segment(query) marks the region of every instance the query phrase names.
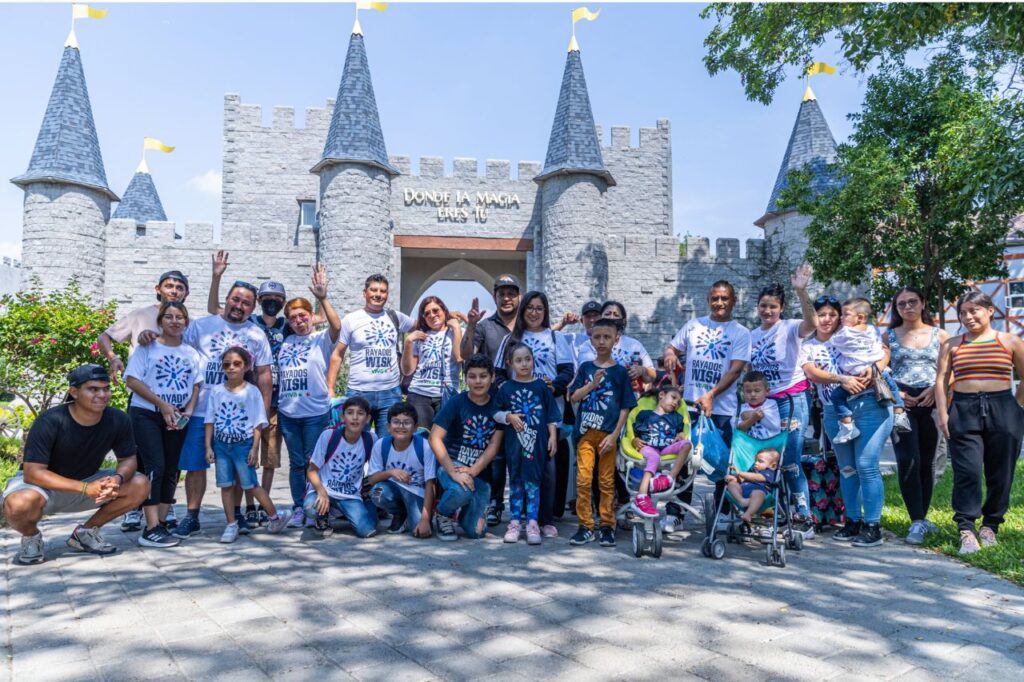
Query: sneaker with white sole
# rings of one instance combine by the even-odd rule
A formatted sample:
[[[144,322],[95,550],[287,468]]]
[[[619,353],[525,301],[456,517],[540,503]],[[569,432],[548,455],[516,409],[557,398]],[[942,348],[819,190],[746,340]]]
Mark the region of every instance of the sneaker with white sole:
[[[646,495],[637,495],[631,504],[631,509],[638,514],[647,518],[658,518],[658,511],[653,505],[650,496]]]
[[[436,512],[431,522],[433,523],[435,535],[442,541],[449,542],[458,540],[458,536],[454,520],[450,517]]]
[[[142,530],[144,521],[144,517],[143,512],[139,509],[128,511],[124,516],[119,529],[123,532],[136,532]]]
[[[527,521],[526,530],[527,545],[539,545],[542,541],[542,536],[540,528],[537,521],[533,520]]]
[[[101,535],[99,528],[87,528],[83,526],[77,526],[67,541],[68,546],[75,550],[99,555],[109,555],[117,552],[117,547],[104,540]]]
[[[164,525],[160,524],[146,530],[139,536],[138,543],[140,546],[154,548],[168,548],[176,546],[181,543],[181,539],[171,534]]]
[[[559,535],[557,527],[548,523],[541,528],[541,533],[544,538],[555,538]]]
[[[236,522],[227,525],[219,541],[226,544],[235,542],[239,535],[239,530],[238,523]]]
[[[894,413],[894,430],[899,433],[907,433],[912,431],[912,427],[910,423],[908,415],[904,412]]]
[[[306,516],[302,507],[295,507],[292,511],[291,517],[287,525],[288,528],[303,528],[306,524]]]
[[[504,535],[503,541],[510,544],[517,543],[521,536],[522,530],[520,521],[513,519],[509,523],[506,531]]]
[[[668,514],[659,522],[664,533],[673,533],[682,526],[682,521],[676,516],[672,514]]]
[[[43,536],[38,530],[34,536],[22,536],[20,549],[14,559],[15,563],[23,565],[29,565],[41,563],[44,559],[44,549]]]
[[[193,516],[192,514],[188,514],[185,518],[178,523],[177,527],[173,530],[173,534],[178,537],[187,537],[192,534],[199,532],[201,528],[198,516]]]
[[[278,510],[277,514],[273,517],[268,517],[267,532],[273,534],[282,533],[289,524],[289,522],[292,517],[292,510]]]
[[[926,528],[926,533],[933,533],[938,530],[938,526],[929,520],[925,518],[922,522]]]
[[[982,526],[979,533],[980,546],[985,547],[994,546],[998,544],[995,531],[991,528],[987,526]]]
[[[981,548],[974,532],[969,530],[960,530],[960,536],[961,540],[958,554],[963,555],[973,554],[979,552]]]
[[[905,538],[905,543],[913,545],[919,545],[923,543],[927,531],[927,527],[923,521],[913,521]]]
[[[833,440],[833,443],[846,443],[854,439],[861,433],[852,421],[848,423],[840,422],[839,425],[839,430],[836,436]]]

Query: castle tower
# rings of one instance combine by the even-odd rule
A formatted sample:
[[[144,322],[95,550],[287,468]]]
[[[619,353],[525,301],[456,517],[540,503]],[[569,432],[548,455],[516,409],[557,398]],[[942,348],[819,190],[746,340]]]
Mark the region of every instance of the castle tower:
[[[826,120],[812,90],[808,86],[805,93],[764,215],[753,223],[765,230],[766,250],[770,261],[778,261],[779,269],[790,270],[803,261],[808,244],[805,229],[810,222],[810,217],[796,212],[793,208],[778,205],[779,195],[788,185],[788,176],[791,171],[807,168],[813,173],[811,187],[814,192],[821,192],[835,185],[837,181],[827,168],[836,159],[836,144]]]
[[[78,276],[84,293],[100,301],[104,290],[105,226],[110,216],[110,204],[119,199],[108,187],[79,50],[72,34],[65,46],[55,82],[27,171],[11,181],[25,191],[22,241],[23,285],[28,284],[30,277],[38,277],[45,291],[63,287],[71,277]]]
[[[330,277],[332,302],[341,314],[363,306],[361,295],[365,278],[373,273],[382,273],[391,281],[393,293],[397,293],[398,284],[394,277],[393,227],[390,214],[391,179],[400,173],[389,164],[380,122],[361,29],[357,20],[353,29],[322,158],[310,171],[320,176],[319,237],[320,260],[325,263]],[[339,263],[359,262],[360,268],[340,268]]]
[[[574,38],[570,45],[543,169],[535,179],[542,191],[541,230],[541,287],[547,294],[553,316],[577,310],[582,303],[590,299],[603,300],[607,295],[608,259],[603,237],[606,233],[606,190],[616,183],[604,164],[596,131],[578,45]]]
[[[120,202],[113,215],[114,219],[132,219],[139,225],[144,225],[149,221],[166,221],[167,218],[153,180],[144,159],[137,169],[124,193]]]

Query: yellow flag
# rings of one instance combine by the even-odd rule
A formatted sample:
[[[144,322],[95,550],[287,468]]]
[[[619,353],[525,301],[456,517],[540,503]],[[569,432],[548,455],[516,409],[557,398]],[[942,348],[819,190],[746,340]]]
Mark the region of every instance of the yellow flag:
[[[826,74],[831,75],[836,73],[836,67],[830,65],[822,62],[816,62],[809,66],[806,72],[806,76],[810,77],[811,76],[821,74]]]
[[[73,4],[73,19],[83,19],[85,18],[100,19],[104,18],[107,14],[107,10],[95,9],[85,4]]]
[[[154,150],[169,153],[174,151],[176,147],[167,145],[158,139],[149,137],[144,137],[144,150]]]
[[[580,7],[572,11],[572,18],[573,24],[577,23],[579,20],[584,19],[591,21],[597,19],[600,13],[600,10],[594,12],[590,12],[587,7]]]
[[[377,2],[371,2],[359,0],[355,3],[358,10],[373,10],[382,12],[386,10],[388,5],[387,3]]]

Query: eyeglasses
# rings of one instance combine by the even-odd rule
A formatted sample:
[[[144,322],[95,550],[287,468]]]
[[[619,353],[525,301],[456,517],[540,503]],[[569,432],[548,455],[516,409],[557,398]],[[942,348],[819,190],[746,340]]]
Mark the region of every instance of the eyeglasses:
[[[898,301],[895,306],[899,309],[907,309],[916,307],[920,304],[920,300],[916,298],[912,299],[906,299],[902,301]]]
[[[438,316],[443,314],[442,309],[438,308],[433,308],[424,311],[424,315],[429,316]]]
[[[412,428],[415,424],[410,420],[392,420],[390,423],[392,427],[399,428]]]
[[[826,305],[829,305],[835,308],[840,308],[840,301],[832,295],[825,294],[820,296],[813,301],[813,306],[816,310]]]
[[[226,369],[230,368],[239,367],[245,367],[245,362],[238,360],[234,361],[226,361],[222,363],[222,367]]]
[[[258,289],[253,285],[247,282],[241,280],[237,280],[233,283],[232,288],[243,288],[248,290],[252,292],[255,298],[258,293]]]
[[[545,308],[542,306],[528,306],[525,308],[526,312],[541,313],[545,313]]]

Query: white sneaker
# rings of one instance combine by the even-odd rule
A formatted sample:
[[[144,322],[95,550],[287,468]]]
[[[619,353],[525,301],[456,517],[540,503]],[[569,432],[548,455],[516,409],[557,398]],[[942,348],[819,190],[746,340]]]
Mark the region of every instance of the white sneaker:
[[[139,509],[128,511],[124,516],[120,528],[123,532],[136,532],[142,530],[144,518],[143,512]]]
[[[901,433],[906,433],[912,431],[912,427],[910,423],[908,415],[904,412],[894,414],[894,431]]]
[[[239,533],[239,527],[237,522],[227,525],[220,539],[220,543],[232,543],[237,540]]]
[[[672,533],[676,531],[677,527],[680,527],[682,524],[681,520],[676,516],[668,513],[660,522],[661,527],[664,533]]]
[[[267,527],[269,533],[274,534],[282,532],[288,524],[290,519],[292,516],[292,511],[288,510],[281,511],[279,510],[275,517],[270,518]]]
[[[299,507],[294,508],[290,519],[287,525],[288,528],[303,528],[306,524],[306,517],[303,508]]]
[[[34,536],[22,536],[20,550],[16,555],[14,561],[19,564],[26,565],[41,563],[44,559],[44,549],[43,536],[38,530]]]
[[[856,438],[860,433],[856,426],[853,422],[847,423],[839,422],[839,430],[836,436],[833,440],[834,443],[846,443]]]

